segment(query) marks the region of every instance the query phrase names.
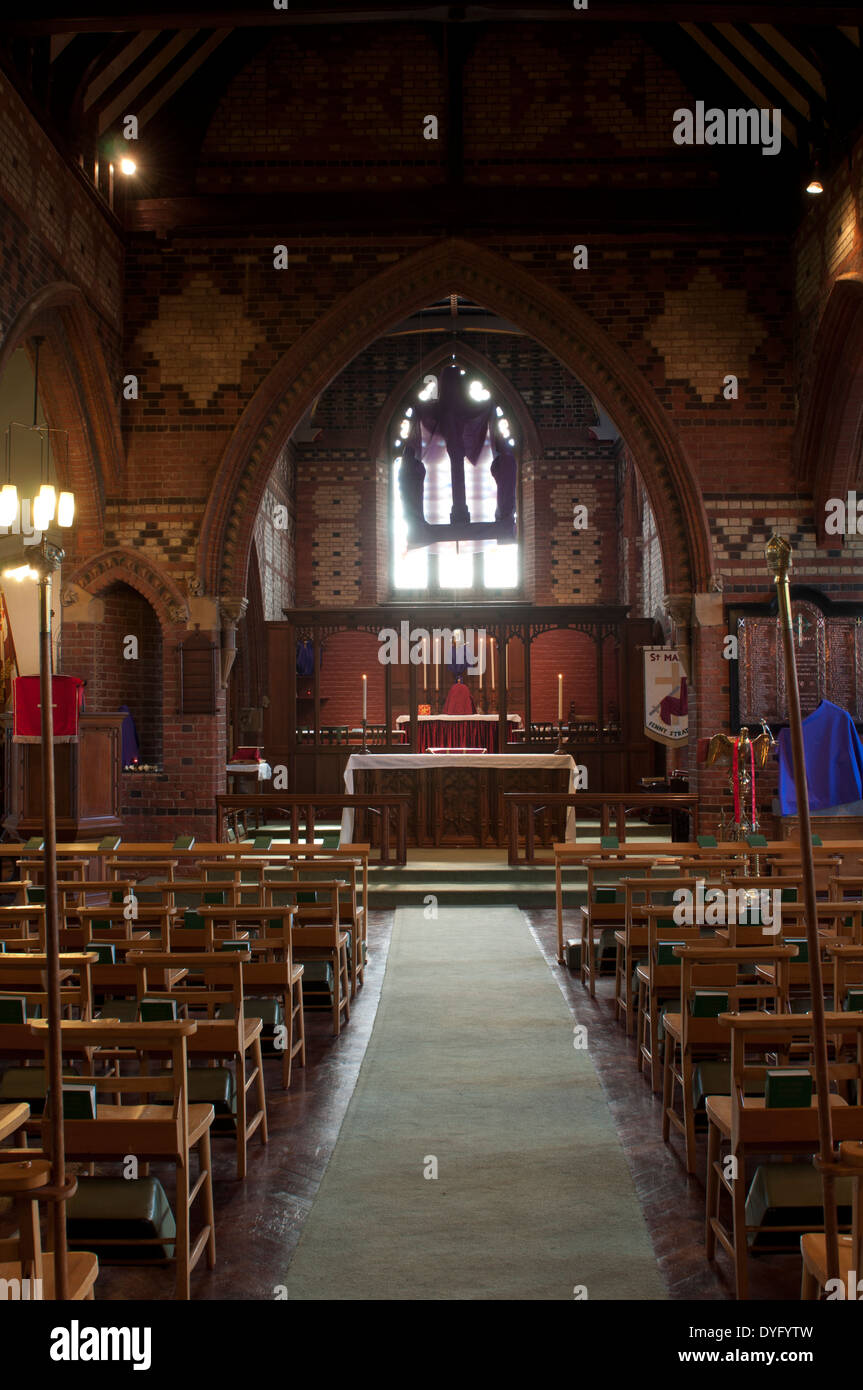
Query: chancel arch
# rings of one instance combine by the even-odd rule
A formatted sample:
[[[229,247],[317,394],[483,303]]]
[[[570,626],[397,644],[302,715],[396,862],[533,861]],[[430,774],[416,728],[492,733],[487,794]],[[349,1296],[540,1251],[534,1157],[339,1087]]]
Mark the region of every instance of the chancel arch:
[[[406,317],[445,293],[461,292],[498,313],[541,343],[593,392],[617,424],[635,458],[655,511],[668,582],[675,592],[706,588],[712,569],[710,539],[701,494],[677,432],[642,372],[602,326],[570,301],[494,251],[453,238],[408,256],[346,295],[286,352],[247,405],[223,458],[202,526],[198,570],[207,592],[236,592],[244,580],[254,519],[276,458],[316,397],[359,352]]]

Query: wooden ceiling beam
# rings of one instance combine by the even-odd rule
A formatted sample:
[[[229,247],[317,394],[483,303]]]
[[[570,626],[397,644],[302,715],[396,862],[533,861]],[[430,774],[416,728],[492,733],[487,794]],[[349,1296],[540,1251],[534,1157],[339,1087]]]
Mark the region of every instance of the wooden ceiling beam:
[[[756,86],[701,30],[699,26],[687,22],[680,26],[708,55],[744,95],[755,101],[761,108],[769,108],[773,106],[773,102],[762,89]],[[798,143],[797,129],[783,112],[781,119],[782,134],[796,147]]]
[[[119,13],[115,0],[81,6],[70,13],[67,7],[39,5],[39,13],[4,19],[5,32],[15,37],[92,31],[97,32],[135,31],[146,28],[211,27],[285,27],[290,25],[348,23],[449,22],[452,6],[438,3],[374,4],[319,5],[313,0],[290,0],[289,10],[278,10],[268,6],[216,8],[202,0],[186,0],[184,5],[173,12],[160,3],[140,3],[125,13]],[[566,12],[557,7],[532,6],[523,0],[499,0],[493,5],[465,4],[461,23],[480,23],[520,21],[623,24],[673,23],[693,19],[693,0],[608,0],[581,11]],[[856,31],[860,16],[859,3],[822,3],[816,6],[782,0],[702,0],[697,9],[699,23],[779,23],[790,26],[839,25]]]

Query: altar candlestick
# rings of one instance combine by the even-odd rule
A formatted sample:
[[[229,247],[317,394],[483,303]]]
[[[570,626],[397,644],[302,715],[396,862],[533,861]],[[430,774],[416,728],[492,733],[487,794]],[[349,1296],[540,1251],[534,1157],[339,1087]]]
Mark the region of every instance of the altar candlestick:
[[[367,674],[362,675],[363,710],[362,715],[363,721],[367,721]]]
[[[561,672],[558,675],[558,723],[562,723],[563,701],[563,678]]]

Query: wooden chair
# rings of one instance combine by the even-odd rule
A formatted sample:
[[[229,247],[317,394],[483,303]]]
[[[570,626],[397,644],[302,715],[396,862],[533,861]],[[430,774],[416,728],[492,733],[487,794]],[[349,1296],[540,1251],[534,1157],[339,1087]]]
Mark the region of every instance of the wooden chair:
[[[834,970],[833,1007],[834,1012],[840,1012],[850,1008],[849,993],[853,990],[863,995],[863,946],[836,941],[826,945],[827,954],[833,962]]]
[[[41,1066],[43,1045],[32,1035],[31,1022],[40,1010],[44,1016],[48,1009],[47,956],[43,953],[28,952],[16,953],[0,953],[0,993],[21,997],[24,1002],[24,1022],[0,1022],[0,1058],[22,1064],[5,1072],[0,1079],[0,1101],[26,1101],[32,1110],[38,1111],[45,1099],[46,1074]],[[98,958],[92,953],[73,952],[60,954],[61,1012],[67,1017],[75,1014],[84,1022],[92,1017],[92,970]],[[28,1124],[29,1129],[38,1128],[38,1122],[34,1120]]]
[[[752,1084],[763,1085],[767,1069],[784,1070],[794,1044],[804,1039],[811,1047],[813,1022],[811,1015],[749,1013],[737,1015],[728,1013],[720,1015],[720,1022],[731,1030],[731,1095],[707,1097],[708,1135],[706,1211],[706,1255],[712,1262],[715,1258],[717,1240],[733,1261],[737,1299],[748,1297],[747,1238],[750,1229],[746,1221],[746,1160],[754,1156],[812,1154],[819,1148],[818,1116],[815,1096],[810,1107],[767,1107],[764,1096],[751,1095]],[[853,1083],[858,1097],[863,1076],[863,1014],[826,1014],[827,1036],[854,1033],[855,1045],[853,1062],[828,1060],[830,1083]],[[840,1095],[830,1094],[834,1141],[857,1140],[863,1133],[863,1105],[847,1105]],[[720,1218],[721,1191],[729,1192],[732,1204],[732,1224],[728,1228]],[[798,1231],[800,1226],[776,1226],[775,1231]],[[720,1161],[721,1145],[728,1145],[728,1160]],[[779,1059],[775,1064],[766,1060],[774,1054]]]
[[[659,1093],[662,1083],[660,1049],[660,1022],[663,1003],[680,997],[681,961],[671,950],[671,944],[695,943],[702,940],[702,928],[679,926],[675,923],[668,906],[648,906],[642,909],[647,925],[647,962],[636,967],[638,986],[637,1063],[639,1072],[648,1064],[651,1089]]]
[[[285,1031],[285,1045],[282,1050],[282,1085],[287,1090],[291,1081],[293,1057],[299,1056],[299,1065],[306,1066],[302,983],[304,967],[294,963],[292,945],[292,921],[297,909],[293,906],[271,906],[264,908],[244,906],[239,908],[203,907],[201,915],[213,923],[229,919],[249,926],[260,924],[261,932],[247,941],[248,961],[244,956],[243,979],[247,1010],[254,997],[269,996],[280,1000]]]
[[[296,963],[322,962],[331,965],[333,981],[331,1009],[334,1035],[339,1036],[343,1013],[345,1022],[350,1020],[350,990],[347,953],[348,935],[340,926],[340,893],[346,885],[345,879],[297,879],[283,880],[271,886],[269,892],[274,905],[286,899],[298,908],[293,920],[293,952]],[[313,904],[304,901],[311,892],[317,898]]]
[[[629,863],[625,869],[605,862],[586,859],[587,881],[587,902],[579,908],[580,970],[580,982],[587,988],[591,998],[595,998],[595,982],[598,969],[596,950],[603,938],[603,934],[626,928],[626,896],[624,876],[639,869],[648,873],[653,866],[651,861]]]
[[[76,916],[79,908],[107,904],[122,905],[127,897],[133,894],[134,884],[132,880],[124,882],[119,880],[70,880],[60,879],[58,883],[58,894],[61,912],[67,919]],[[34,897],[35,890],[31,890],[30,897],[33,901],[44,901],[44,896]],[[44,890],[40,888],[39,893],[43,896]]]
[[[625,927],[623,932],[616,933],[615,988],[615,1014],[618,1021],[623,1019],[627,1036],[632,1036],[635,1030],[633,998],[638,992],[633,987],[637,965],[646,963],[648,952],[648,934],[647,919],[642,909],[647,906],[664,906],[670,916],[674,910],[673,893],[681,888],[695,894],[700,883],[711,887],[707,879],[681,876],[667,877],[660,876],[625,878],[620,881],[625,895]]]
[[[143,878],[173,879],[179,862],[177,858],[158,856],[150,858],[134,858],[122,856],[106,860],[106,877],[121,880],[131,879],[136,882]]]
[[[45,916],[46,910],[43,904],[28,903],[0,907],[0,941],[7,942],[7,949],[45,951]]]
[[[58,877],[67,880],[76,880],[83,881],[89,864],[89,859],[65,855],[59,849],[57,853],[58,863]],[[44,856],[37,857],[24,857],[18,860],[19,871],[22,878],[30,878],[35,885],[45,885]]]
[[[728,1031],[718,1020],[718,1012],[741,1012],[741,1005],[760,1008],[770,1003],[774,1012],[786,1012],[788,1003],[787,965],[796,953],[797,947],[778,944],[734,949],[727,945],[694,943],[674,946],[673,951],[682,961],[680,1011],[676,1013],[667,1012],[664,1017],[663,1102],[662,1137],[669,1144],[671,1126],[684,1135],[687,1173],[696,1172],[696,1152],[694,1072],[699,1061],[729,1058],[730,1044]],[[775,969],[774,981],[752,983],[750,973],[756,964],[770,963]],[[710,1014],[702,1014],[699,1007],[708,991],[716,992],[723,1007]],[[682,1117],[675,1111],[676,1087],[680,1088]]]
[[[829,1165],[834,1177],[847,1177],[853,1179],[852,1230],[848,1235],[839,1235],[839,1277],[843,1284],[845,1298],[860,1298],[863,1289],[860,1282],[863,1278],[863,1200],[860,1195],[863,1184],[863,1142],[847,1141],[839,1145],[838,1161]],[[809,1301],[817,1299],[828,1282],[827,1273],[826,1238],[823,1233],[807,1233],[801,1236],[801,1252],[803,1264],[801,1299]],[[816,1165],[819,1169],[823,1166],[817,1161]]]
[[[240,954],[233,952],[155,952],[129,951],[125,961],[138,970],[138,998],[175,1000],[179,1008],[196,1014],[197,1030],[188,1040],[189,1057],[205,1058],[212,1063],[223,1058],[233,1065],[235,1077],[237,1178],[244,1179],[247,1171],[247,1149],[249,1141],[257,1130],[263,1145],[269,1142],[261,1044],[262,1020],[245,1016],[243,966]],[[183,969],[190,975],[171,982],[170,988],[157,988],[162,981],[155,973]],[[249,1114],[248,1097],[253,1086],[257,1108]],[[223,1006],[223,1016],[216,1016],[219,1006]]]
[[[32,1158],[11,1162],[0,1162],[0,1195],[12,1198],[17,1220],[18,1236],[0,1241],[0,1286],[9,1298],[9,1287],[13,1282],[20,1295],[21,1287],[27,1280],[31,1299],[55,1300],[56,1296],[56,1261],[52,1251],[43,1256],[38,1208],[39,1201],[50,1202],[64,1201],[73,1196],[78,1184],[74,1179],[59,1192],[50,1184],[51,1164],[47,1159]],[[98,1273],[98,1259],[94,1254],[82,1252],[66,1254],[66,1285],[68,1301],[93,1300],[93,1289]]]
[[[351,999],[355,997],[358,988],[364,981],[366,930],[366,916],[358,888],[358,876],[362,871],[361,861],[342,855],[334,857],[331,850],[328,857],[317,855],[312,862],[299,861],[294,863],[289,870],[271,872],[263,881],[264,901],[277,901],[280,879],[275,873],[287,873],[289,881],[307,881],[313,890],[315,879],[346,876],[346,880],[339,893],[339,926],[349,933],[349,963],[351,982]]]
[[[123,904],[107,904],[97,907],[80,908],[76,914],[80,924],[79,929],[83,946],[93,939],[111,941],[112,935],[121,940],[131,937],[136,931],[147,932],[151,938],[158,937],[164,950],[171,950],[173,927],[177,917],[176,910],[169,906],[150,906],[136,904],[135,916],[126,919]],[[75,929],[69,928],[70,937]]]
[[[30,891],[33,887],[32,880],[26,877],[17,879],[0,880],[0,896],[12,895],[12,905],[22,905],[31,901],[39,901],[38,895],[35,899],[30,896]]]
[[[196,1036],[197,1026],[191,1019],[174,1022],[128,1023],[108,1021],[62,1023],[63,1049],[89,1049],[98,1063],[100,1051],[141,1055],[146,1068],[169,1061],[169,1072],[122,1077],[93,1071],[85,1077],[74,1075],[70,1081],[95,1085],[97,1092],[121,1093],[125,1101],[118,1105],[97,1101],[96,1119],[64,1119],[66,1159],[122,1162],[131,1153],[142,1163],[161,1160],[174,1166],[176,1178],[174,1212],[177,1236],[172,1259],[176,1266],[176,1298],[190,1298],[190,1274],[205,1251],[208,1269],[216,1265],[210,1132],[214,1117],[212,1104],[189,1104],[187,1073],[187,1044]],[[91,1242],[100,1246],[161,1245],[165,1242],[158,1237],[135,1240],[128,1236]],[[198,1196],[202,1195],[204,1225],[193,1241],[191,1235],[191,1209]],[[48,1048],[47,1023],[33,1024],[33,1031]],[[192,1181],[191,1154],[198,1152],[198,1180]],[[43,1145],[49,1153],[50,1130],[47,1122],[43,1122]],[[126,1103],[135,1096],[142,1098],[138,1103]]]

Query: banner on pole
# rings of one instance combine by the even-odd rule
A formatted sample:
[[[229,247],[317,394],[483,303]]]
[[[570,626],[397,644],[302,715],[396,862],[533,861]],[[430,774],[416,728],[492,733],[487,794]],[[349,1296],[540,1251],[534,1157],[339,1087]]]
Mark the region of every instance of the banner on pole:
[[[665,647],[643,648],[645,707],[644,731],[649,738],[667,745],[679,745],[687,741],[689,734],[687,681],[681,670],[677,650]]]

